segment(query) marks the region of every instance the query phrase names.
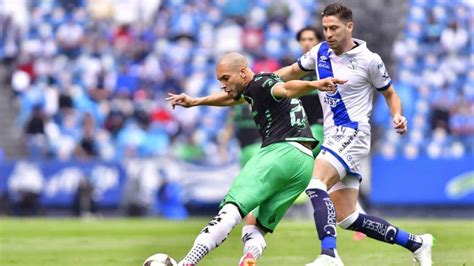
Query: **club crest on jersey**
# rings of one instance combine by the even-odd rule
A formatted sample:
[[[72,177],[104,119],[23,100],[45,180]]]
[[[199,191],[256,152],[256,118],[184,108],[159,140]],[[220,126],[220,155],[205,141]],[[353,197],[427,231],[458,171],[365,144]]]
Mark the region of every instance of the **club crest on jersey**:
[[[358,61],[356,59],[352,58],[351,57],[348,67],[352,69],[356,69],[358,66]]]
[[[377,67],[385,81],[389,79],[390,78],[385,67],[383,63],[379,63],[377,66]]]

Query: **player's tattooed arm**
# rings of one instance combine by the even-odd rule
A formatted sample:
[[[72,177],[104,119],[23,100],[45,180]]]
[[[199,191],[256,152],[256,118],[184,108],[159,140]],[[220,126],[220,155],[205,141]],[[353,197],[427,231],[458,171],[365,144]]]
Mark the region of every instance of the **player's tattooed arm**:
[[[181,106],[187,108],[201,105],[216,106],[230,106],[244,103],[246,101],[243,99],[239,99],[238,101],[234,100],[231,96],[224,92],[219,92],[202,97],[198,97],[194,98],[184,93],[178,94],[168,93],[166,100],[170,102],[174,110],[175,106]]]

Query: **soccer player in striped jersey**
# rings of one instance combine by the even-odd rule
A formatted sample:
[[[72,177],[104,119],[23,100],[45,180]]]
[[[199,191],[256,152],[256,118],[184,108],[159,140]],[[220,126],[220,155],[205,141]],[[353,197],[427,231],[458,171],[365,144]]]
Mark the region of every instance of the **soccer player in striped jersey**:
[[[352,38],[353,23],[351,9],[341,4],[335,3],[327,6],[322,14],[322,25],[326,41],[315,46],[295,63],[276,72],[285,80],[299,79],[309,71],[315,71],[318,79],[336,76],[336,77],[349,80],[346,84],[338,85],[336,92],[319,92],[324,115],[324,139],[321,152],[316,159],[313,174],[314,178],[306,191],[312,201],[315,212],[315,220],[320,238],[331,237],[332,232],[323,230],[319,225],[320,221],[324,222],[333,213],[332,206],[324,209],[325,204],[318,195],[328,192],[335,205],[338,224],[341,228],[362,232],[371,238],[381,241],[402,246],[413,252],[414,259],[424,266],[432,265],[431,253],[433,238],[431,234],[415,235],[393,225],[382,218],[361,213],[356,210],[359,183],[362,178],[360,170],[360,161],[369,155],[371,131],[369,121],[372,109],[373,96],[375,91],[382,93],[392,114],[393,127],[399,135],[407,132],[407,120],[402,114],[402,107],[400,99],[391,83],[391,80],[379,55],[370,51],[364,41]],[[338,265],[333,257],[322,254],[313,262],[306,265]]]
[[[310,94],[300,97],[300,99],[307,115],[308,119],[313,135],[319,142],[318,146],[313,151],[315,158],[319,154],[324,137],[323,128],[323,113],[317,90],[310,93]],[[312,48],[323,41],[323,37],[319,31],[314,27],[305,27],[297,32],[296,39],[305,55]],[[302,78],[302,80],[313,80],[317,79],[316,72],[312,71]],[[365,238],[365,234],[361,232],[354,232],[353,240],[360,240]],[[357,210],[362,213],[366,213],[359,202],[357,204]],[[307,199],[307,195],[301,195],[305,198],[299,197],[294,204]]]

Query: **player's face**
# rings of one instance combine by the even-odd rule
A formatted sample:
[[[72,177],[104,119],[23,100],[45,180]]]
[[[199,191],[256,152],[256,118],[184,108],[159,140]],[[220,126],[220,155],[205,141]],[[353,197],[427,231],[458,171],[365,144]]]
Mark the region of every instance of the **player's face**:
[[[324,16],[322,20],[323,31],[327,42],[330,48],[337,52],[342,50],[344,45],[352,38],[352,34],[353,24],[352,22],[346,22],[342,20],[335,16]]]
[[[310,30],[306,30],[302,32],[299,41],[300,47],[302,48],[303,52],[304,53],[308,52],[310,49],[319,43],[319,41],[316,36],[314,32]]]
[[[240,99],[242,93],[244,88],[244,81],[243,76],[244,78],[244,69],[236,69],[229,65],[223,65],[218,65],[216,70],[217,78],[220,83],[222,91],[223,90],[234,99],[236,100]]]

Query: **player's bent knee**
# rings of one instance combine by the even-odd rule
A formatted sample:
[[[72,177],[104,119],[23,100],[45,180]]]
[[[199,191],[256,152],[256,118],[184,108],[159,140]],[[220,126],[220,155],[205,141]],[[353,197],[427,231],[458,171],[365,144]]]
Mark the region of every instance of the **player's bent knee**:
[[[350,226],[356,221],[359,216],[359,212],[356,211],[351,214],[343,219],[342,221],[337,223],[339,227],[343,228],[344,229],[349,229]]]
[[[252,212],[251,212],[246,216],[244,218],[244,223],[247,225],[256,225],[257,223],[256,219]]]

